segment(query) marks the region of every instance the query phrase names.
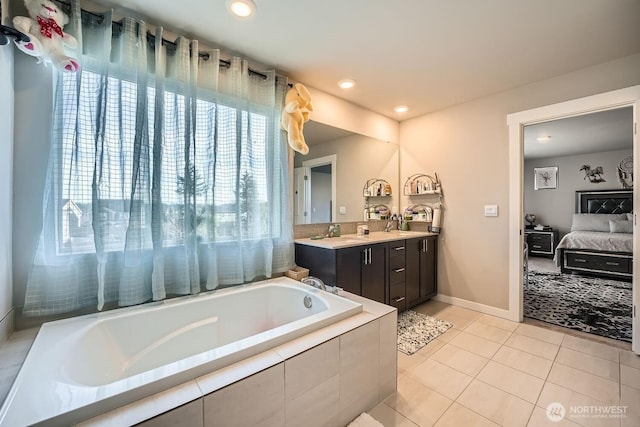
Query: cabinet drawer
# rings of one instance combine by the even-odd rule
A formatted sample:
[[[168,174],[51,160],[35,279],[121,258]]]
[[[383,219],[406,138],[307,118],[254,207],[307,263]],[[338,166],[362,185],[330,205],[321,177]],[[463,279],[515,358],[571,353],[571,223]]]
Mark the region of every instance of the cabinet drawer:
[[[389,260],[389,265],[391,270],[392,270],[405,267],[405,260],[404,256],[394,256],[396,257],[391,257]]]
[[[529,247],[530,252],[543,252],[547,253],[552,252],[552,247],[551,242],[550,240],[545,242],[543,241],[531,241],[528,243]]]
[[[577,268],[595,270],[611,271],[625,273],[630,273],[631,271],[630,259],[625,257],[610,256],[604,255],[596,255],[584,253],[574,253],[570,252],[566,254],[567,260],[567,266]]]
[[[389,245],[389,250],[390,256],[391,258],[396,257],[404,257],[406,251],[405,246],[405,242],[403,239],[402,241],[398,241],[392,242]]]
[[[395,307],[400,311],[403,311],[406,307],[405,282],[396,284],[390,286],[390,297],[389,304]]]
[[[527,235],[530,242],[543,243],[547,243],[551,244],[552,236],[549,234],[531,233]]]
[[[406,272],[404,267],[398,267],[400,268],[390,269],[389,275],[390,285],[392,285],[405,282]]]

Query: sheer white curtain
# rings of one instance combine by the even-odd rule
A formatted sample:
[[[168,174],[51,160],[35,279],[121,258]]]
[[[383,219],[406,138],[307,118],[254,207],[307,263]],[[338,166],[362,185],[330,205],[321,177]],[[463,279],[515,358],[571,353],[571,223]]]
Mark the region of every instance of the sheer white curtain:
[[[261,76],[249,72],[247,62],[233,57],[229,67],[219,67],[220,51],[214,50],[199,54],[198,41],[179,37],[174,44],[162,44],[163,30],[158,27],[151,38],[145,23],[128,18],[113,26],[110,11],[100,16],[81,14],[79,0],[72,1],[70,31],[78,35],[82,48],[82,72],[57,75],[51,150],[44,200],[43,229],[27,286],[24,315],[58,314],[97,303],[98,310],[111,301],[123,306],[242,283],[289,269],[293,263],[293,242],[288,193],[288,149],[278,125],[287,81],[268,71]]]

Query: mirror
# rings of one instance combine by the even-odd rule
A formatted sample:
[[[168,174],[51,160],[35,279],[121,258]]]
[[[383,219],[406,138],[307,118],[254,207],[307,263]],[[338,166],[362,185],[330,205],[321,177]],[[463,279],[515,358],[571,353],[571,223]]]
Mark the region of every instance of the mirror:
[[[311,121],[305,123],[304,130],[305,139],[309,147],[309,153],[305,156],[295,152],[294,163],[294,225],[336,222],[334,223],[363,221],[365,204],[387,206],[391,212],[398,212],[399,194],[399,150],[397,145],[365,136],[317,122]],[[391,196],[370,197],[365,200],[364,193],[365,182],[373,178],[385,179],[391,186]]]

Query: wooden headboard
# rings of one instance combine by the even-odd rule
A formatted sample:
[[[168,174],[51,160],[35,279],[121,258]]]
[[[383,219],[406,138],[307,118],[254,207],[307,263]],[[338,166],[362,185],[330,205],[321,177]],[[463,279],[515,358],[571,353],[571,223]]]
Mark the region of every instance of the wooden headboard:
[[[576,191],[576,213],[614,214],[621,213],[631,213],[633,210],[633,190],[600,190],[596,191]]]

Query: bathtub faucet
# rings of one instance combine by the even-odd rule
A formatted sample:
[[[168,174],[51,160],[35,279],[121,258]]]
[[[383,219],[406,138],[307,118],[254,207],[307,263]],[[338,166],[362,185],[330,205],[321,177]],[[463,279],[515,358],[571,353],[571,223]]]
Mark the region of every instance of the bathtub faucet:
[[[330,292],[333,294],[338,295],[339,291],[343,290],[342,288],[335,286],[329,286],[325,285],[323,281],[317,277],[311,276],[307,276],[309,277],[302,278],[301,281],[303,283],[316,288],[319,289]]]
[[[303,283],[319,289],[327,291],[326,286],[322,280],[316,277],[312,276],[308,276],[301,279],[302,284]]]

